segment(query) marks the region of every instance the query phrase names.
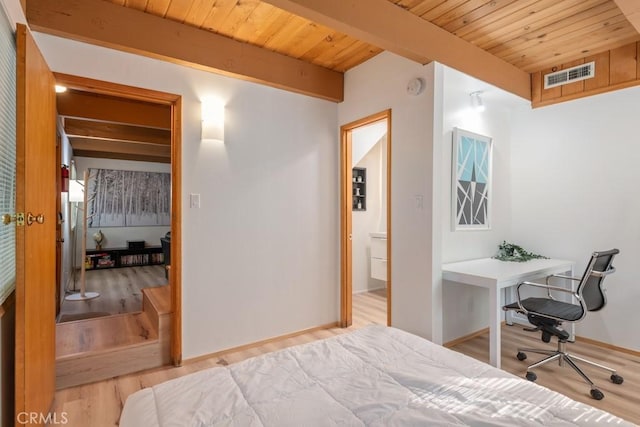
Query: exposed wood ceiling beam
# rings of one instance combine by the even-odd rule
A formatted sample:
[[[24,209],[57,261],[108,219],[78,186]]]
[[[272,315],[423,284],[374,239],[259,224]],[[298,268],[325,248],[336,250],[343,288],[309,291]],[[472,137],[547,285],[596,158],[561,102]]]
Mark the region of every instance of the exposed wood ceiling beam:
[[[116,124],[112,123],[70,118],[65,118],[64,123],[64,128],[65,132],[69,137],[73,136],[139,142],[153,144],[159,144],[169,146],[171,143],[171,134],[170,130]]]
[[[617,5],[626,17],[629,22],[633,25],[636,30],[640,33],[640,2],[637,0],[614,0]]]
[[[170,146],[151,144],[128,142],[99,139],[94,139],[75,137],[70,137],[69,140],[72,147],[75,150],[89,151],[105,153],[119,153],[124,154],[139,155],[170,158],[171,150]]]
[[[62,116],[84,118],[135,125],[167,129],[171,129],[171,111],[168,106],[143,102],[71,90],[57,95],[57,106],[58,114]]]
[[[501,88],[526,99],[531,99],[531,86],[529,74],[437,26],[386,0],[264,0],[275,6],[310,20],[337,30],[379,47],[424,64],[434,60]]]
[[[180,23],[101,0],[55,0],[28,0],[26,14],[31,29],[42,32],[147,56],[222,74],[338,102],[343,101],[343,74],[271,51]]]
[[[170,158],[162,157],[151,156],[131,154],[119,153],[111,153],[91,151],[81,150],[74,150],[74,156],[77,157],[102,158],[114,159],[123,160],[140,161],[160,163],[171,163]]]

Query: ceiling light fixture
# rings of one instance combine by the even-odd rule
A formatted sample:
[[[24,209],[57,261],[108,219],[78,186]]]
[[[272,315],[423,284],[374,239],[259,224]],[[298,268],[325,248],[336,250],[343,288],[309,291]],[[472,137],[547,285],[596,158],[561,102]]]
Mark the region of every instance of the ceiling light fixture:
[[[63,93],[67,91],[67,87],[60,85],[56,84],[55,87],[55,92],[58,93]]]
[[[474,111],[479,112],[484,112],[486,108],[483,102],[481,97],[482,91],[475,91],[471,93],[470,94],[471,100],[471,104]]]

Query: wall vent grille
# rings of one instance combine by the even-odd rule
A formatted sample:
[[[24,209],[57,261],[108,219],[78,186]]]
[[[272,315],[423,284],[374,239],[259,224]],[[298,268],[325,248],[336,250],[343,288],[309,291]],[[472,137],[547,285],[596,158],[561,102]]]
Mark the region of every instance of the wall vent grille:
[[[544,89],[548,89],[559,86],[595,77],[595,61],[592,62],[573,67],[544,75]]]

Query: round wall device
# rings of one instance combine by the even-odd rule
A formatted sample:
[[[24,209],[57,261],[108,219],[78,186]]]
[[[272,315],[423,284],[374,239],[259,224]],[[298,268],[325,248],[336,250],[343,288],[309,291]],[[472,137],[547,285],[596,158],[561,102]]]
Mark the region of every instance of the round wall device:
[[[407,87],[407,93],[410,95],[414,96],[419,95],[423,91],[425,84],[424,85],[424,80],[421,78],[413,78],[408,82]]]

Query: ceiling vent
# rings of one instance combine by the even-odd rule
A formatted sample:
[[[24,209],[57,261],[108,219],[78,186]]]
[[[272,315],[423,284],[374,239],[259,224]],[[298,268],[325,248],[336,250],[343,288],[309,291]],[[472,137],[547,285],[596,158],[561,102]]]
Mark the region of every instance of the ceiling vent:
[[[591,78],[595,77],[595,62],[593,61],[588,63],[544,75],[544,89],[547,89]]]

